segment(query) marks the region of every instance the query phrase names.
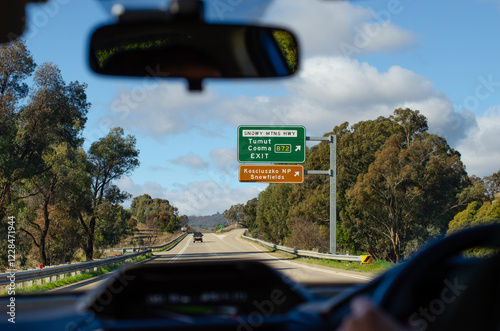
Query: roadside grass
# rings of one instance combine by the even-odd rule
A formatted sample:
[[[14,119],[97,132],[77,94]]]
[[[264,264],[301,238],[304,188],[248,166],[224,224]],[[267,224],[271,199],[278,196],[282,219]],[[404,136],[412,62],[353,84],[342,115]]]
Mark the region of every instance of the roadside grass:
[[[156,249],[152,251],[155,252],[162,252],[171,248],[181,241],[182,240],[188,235],[186,234],[185,234],[170,244],[160,249]]]
[[[366,264],[362,264],[358,262],[340,261],[320,259],[308,258],[297,258],[296,261],[306,262],[308,263],[346,270],[353,271],[370,273],[374,274],[378,274],[383,272],[395,266],[395,264],[387,261],[379,260],[372,263]]]
[[[153,256],[150,252],[148,254],[131,259],[128,261],[117,263],[111,264],[97,270],[88,273],[67,277],[48,283],[40,285],[36,285],[26,288],[16,288],[16,294],[28,294],[40,292],[71,284],[94,277],[99,276],[112,271],[119,268],[131,263],[136,263],[144,260],[149,258]],[[5,290],[0,292],[0,296],[6,296],[9,291]]]
[[[269,251],[283,256],[291,260],[300,262],[304,262],[312,264],[324,266],[344,270],[377,274],[384,272],[395,266],[396,264],[387,261],[379,260],[372,263],[366,264],[362,264],[358,262],[340,261],[323,259],[319,259],[303,257],[299,257],[295,255],[284,252],[259,244],[261,246],[265,248]]]

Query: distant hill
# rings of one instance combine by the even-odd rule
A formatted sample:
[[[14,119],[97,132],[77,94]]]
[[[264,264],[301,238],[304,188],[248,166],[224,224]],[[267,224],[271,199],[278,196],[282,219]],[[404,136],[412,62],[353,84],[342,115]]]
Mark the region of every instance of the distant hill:
[[[190,226],[190,231],[188,232],[192,233],[196,232],[209,233],[213,232],[213,230],[209,230],[202,228]]]
[[[227,225],[229,224],[222,214],[218,213],[217,214],[206,216],[188,216],[188,225],[193,227],[197,227],[213,231],[215,226],[220,223]]]

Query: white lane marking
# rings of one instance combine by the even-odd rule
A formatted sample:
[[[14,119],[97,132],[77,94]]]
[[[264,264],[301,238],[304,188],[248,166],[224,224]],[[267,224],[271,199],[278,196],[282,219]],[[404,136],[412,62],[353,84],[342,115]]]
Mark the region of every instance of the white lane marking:
[[[310,266],[296,263],[289,261],[283,260],[279,258],[266,253],[260,249],[251,242],[246,242],[251,245],[259,251],[260,251],[267,256],[277,260],[281,262],[287,263],[295,266],[311,270],[318,271],[335,275],[348,277],[365,280],[371,280],[376,277],[374,277],[364,276],[341,272]],[[241,237],[237,236],[236,238],[242,241],[243,240]],[[226,242],[226,244],[228,244],[234,248],[236,248],[236,247]]]
[[[212,234],[215,236],[219,239],[221,240],[225,238],[228,234]]]
[[[215,255],[218,259],[222,259],[221,258],[212,248],[211,245],[208,245],[209,248],[213,255],[214,253]]]
[[[188,239],[186,244],[183,248],[172,260],[167,263],[170,263],[176,261],[183,253],[186,250],[190,243],[190,239]]]

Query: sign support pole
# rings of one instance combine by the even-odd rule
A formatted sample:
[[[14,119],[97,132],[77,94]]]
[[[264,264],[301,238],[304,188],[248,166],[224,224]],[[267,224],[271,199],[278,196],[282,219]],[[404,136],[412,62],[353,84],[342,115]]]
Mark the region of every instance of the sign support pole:
[[[336,158],[337,154],[336,147],[336,135],[331,135],[327,137],[306,137],[306,140],[313,141],[328,141],[330,149],[330,170],[305,170],[305,174],[321,174],[330,176],[330,244],[330,253],[336,254],[337,239],[336,230],[337,216],[336,209],[337,205],[336,178],[337,159]]]

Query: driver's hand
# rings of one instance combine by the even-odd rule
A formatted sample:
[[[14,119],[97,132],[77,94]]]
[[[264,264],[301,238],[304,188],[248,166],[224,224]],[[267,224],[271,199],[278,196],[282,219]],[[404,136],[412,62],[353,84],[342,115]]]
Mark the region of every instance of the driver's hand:
[[[351,310],[352,314],[344,319],[340,327],[337,331],[410,331],[411,329],[403,326],[397,321],[380,308],[375,305],[367,297],[355,297],[351,303]]]

